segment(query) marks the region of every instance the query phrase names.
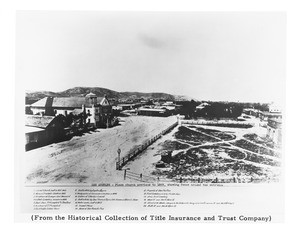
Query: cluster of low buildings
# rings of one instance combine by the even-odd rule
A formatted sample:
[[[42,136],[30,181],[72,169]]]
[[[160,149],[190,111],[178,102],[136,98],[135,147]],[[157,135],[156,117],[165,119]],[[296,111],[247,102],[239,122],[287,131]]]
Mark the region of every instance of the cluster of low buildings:
[[[273,141],[276,145],[281,145],[282,141],[282,119],[280,118],[276,118],[278,119],[270,119],[268,120],[267,131],[267,137]]]
[[[77,115],[83,112],[89,114],[86,122],[90,124],[95,127],[107,126],[110,123],[112,111],[112,107],[107,97],[97,97],[94,93],[90,93],[83,97],[46,97],[30,105],[30,108],[33,114],[33,115],[37,115],[56,116],[60,114],[66,116],[70,114]]]
[[[165,117],[181,113],[182,106],[173,101],[160,100],[154,101],[147,100],[142,99],[129,101],[115,101],[109,100],[106,96],[102,97],[98,97],[93,93],[89,93],[83,97],[45,97],[26,107],[25,124],[26,147],[36,147],[45,145],[53,142],[58,141],[64,137],[68,128],[66,124],[66,118],[70,117],[74,117],[80,118],[80,126],[92,128],[107,128],[113,126],[118,115],[130,115],[155,116]],[[261,125],[267,128],[267,137],[272,140],[276,144],[280,144],[282,134],[281,130],[282,120],[282,115],[281,111],[278,107],[271,105],[268,111],[262,111],[252,108],[247,108],[243,110],[243,114],[259,118]],[[202,103],[196,107],[196,110],[200,110],[210,105],[206,103]]]
[[[64,138],[65,132],[64,123],[61,116],[51,116],[31,115],[25,115],[25,140],[26,138],[25,149],[30,150],[34,148],[43,146],[54,142],[59,141]]]
[[[183,106],[175,104],[173,101],[155,101],[157,102],[149,101],[142,101],[137,103],[119,104],[117,106],[113,106],[113,110],[117,110],[121,114],[131,114],[149,116],[158,116],[165,117],[173,115],[179,113],[180,109]]]
[[[171,101],[149,101],[143,100],[127,101],[115,101],[109,100],[106,96],[102,97],[98,97],[93,93],[88,93],[87,95],[79,97],[46,97],[41,99],[30,105],[26,105],[25,126],[26,150],[28,150],[62,140],[66,135],[70,129],[69,124],[65,121],[71,118],[76,118],[80,121],[78,127],[101,128],[107,128],[113,126],[116,121],[116,116],[123,114],[130,114],[150,116],[169,116],[177,113],[181,106],[175,104]]]
[[[268,122],[267,121],[270,119],[275,119],[282,118],[282,113],[278,111],[274,112],[268,111],[261,111],[256,109],[252,109],[250,108],[248,109],[244,109],[243,112],[245,114],[253,116],[258,118],[262,121]]]
[[[112,112],[112,107],[107,97],[97,97],[94,93],[90,93],[83,97],[46,97],[26,107],[27,114],[25,116],[25,126],[26,146],[27,150],[31,148],[42,146],[62,139],[68,129],[66,126],[66,121],[68,117],[79,118],[80,122],[79,126],[93,128],[97,128],[101,127],[106,128],[111,127],[115,121]]]
[[[262,126],[266,127],[267,130],[266,137],[273,141],[275,145],[281,145],[282,141],[282,110],[277,106],[273,104],[271,104],[268,111],[261,111],[256,109],[250,108],[244,109],[243,112],[244,114],[252,116],[260,119]]]

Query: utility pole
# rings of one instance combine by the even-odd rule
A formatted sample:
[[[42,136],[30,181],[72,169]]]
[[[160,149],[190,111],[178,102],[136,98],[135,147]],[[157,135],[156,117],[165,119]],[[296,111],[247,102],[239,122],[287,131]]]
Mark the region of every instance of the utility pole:
[[[118,155],[118,159],[119,167],[118,166],[119,170],[121,165],[120,163],[120,159],[121,149],[119,147],[117,151]]]

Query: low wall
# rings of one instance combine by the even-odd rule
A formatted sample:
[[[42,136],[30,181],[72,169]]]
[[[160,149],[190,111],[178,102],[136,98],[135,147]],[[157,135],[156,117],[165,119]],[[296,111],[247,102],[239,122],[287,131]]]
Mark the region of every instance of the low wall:
[[[229,126],[246,127],[253,127],[254,125],[254,123],[245,122],[237,121],[221,121],[217,120],[215,121],[197,120],[181,120],[180,123],[183,124],[200,125],[217,126]]]

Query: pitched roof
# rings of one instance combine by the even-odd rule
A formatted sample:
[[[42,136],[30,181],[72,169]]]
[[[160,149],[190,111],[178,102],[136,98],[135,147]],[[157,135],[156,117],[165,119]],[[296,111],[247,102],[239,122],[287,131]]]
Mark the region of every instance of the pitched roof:
[[[161,106],[157,108],[170,110],[175,110],[176,107],[174,106]]]
[[[49,97],[45,97],[45,98],[39,100],[31,105],[33,107],[45,107],[46,106],[47,98]]]
[[[46,129],[49,125],[55,118],[54,116],[48,116],[30,115],[25,115],[25,125],[27,126],[41,128]]]
[[[36,132],[45,131],[45,129],[35,127],[25,126],[25,134],[30,133],[32,133]]]
[[[54,97],[53,100],[52,107],[66,107],[81,108],[82,106],[83,105],[88,106],[93,104],[91,104],[89,99],[84,97]]]
[[[152,108],[146,108],[142,107],[137,110],[142,111],[158,112],[166,112],[166,109]]]
[[[91,92],[87,94],[86,97],[97,97],[96,94],[95,94]]]
[[[52,102],[50,106],[49,103],[49,101],[50,97],[46,97],[38,101],[31,105],[33,107],[46,107],[47,102],[48,100],[48,106],[56,107],[75,108],[81,108],[83,104],[84,105],[87,107],[92,107],[92,103],[93,104],[89,97],[54,97]],[[97,97],[97,104],[101,104],[101,105],[106,101],[105,97]]]
[[[280,123],[281,125],[282,121],[282,118],[271,118],[267,121],[272,121],[278,123]]]
[[[264,111],[260,113],[266,116],[275,116],[283,114],[280,112],[270,112]]]
[[[81,109],[74,109],[72,112],[73,115],[78,115],[82,113],[84,111]]]

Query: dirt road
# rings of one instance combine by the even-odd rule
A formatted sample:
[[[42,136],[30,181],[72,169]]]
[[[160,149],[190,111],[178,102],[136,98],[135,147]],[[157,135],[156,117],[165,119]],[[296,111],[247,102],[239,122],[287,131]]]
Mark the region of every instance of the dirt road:
[[[121,155],[124,155],[135,147],[140,145],[146,140],[156,135],[160,132],[165,129],[176,121],[175,116],[165,118],[155,117],[134,116],[132,117],[122,118],[121,125],[107,129],[98,129],[94,132],[87,133],[80,137],[74,137],[70,140],[26,152],[23,162],[24,172],[23,176],[27,183],[91,183],[114,182],[122,181],[122,172],[116,170],[115,164],[117,157],[117,149],[121,148]]]

